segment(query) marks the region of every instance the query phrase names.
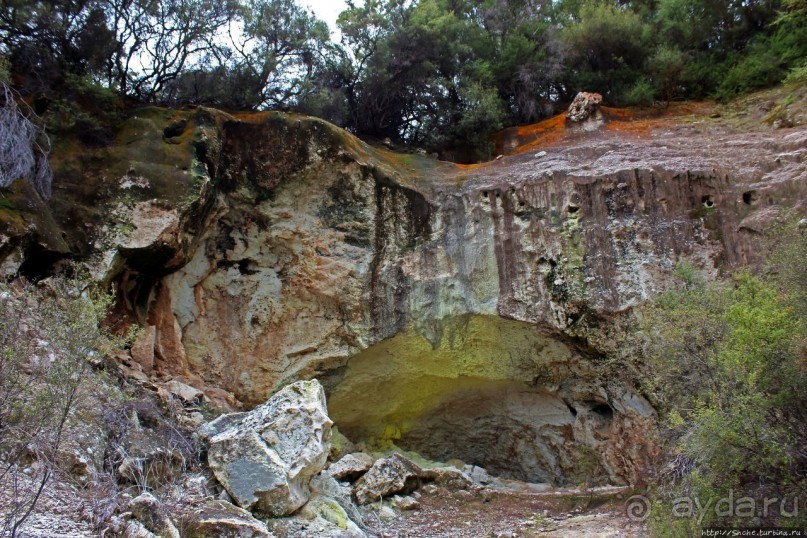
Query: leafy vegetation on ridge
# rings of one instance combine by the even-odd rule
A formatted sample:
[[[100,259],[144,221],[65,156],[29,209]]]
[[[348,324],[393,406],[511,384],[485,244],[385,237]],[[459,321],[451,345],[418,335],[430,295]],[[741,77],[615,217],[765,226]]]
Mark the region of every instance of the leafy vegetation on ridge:
[[[501,127],[540,120],[582,90],[601,92],[610,105],[638,104],[713,96],[724,99],[789,79],[797,80],[807,65],[807,11],[803,0],[447,0],[370,0],[350,3],[337,20],[342,40],[334,43],[325,24],[292,0],[85,0],[79,1],[3,0],[0,15],[0,77],[8,79],[41,110],[56,102],[81,103],[103,114],[114,108],[93,103],[93,85],[138,102],[174,105],[201,104],[240,109],[291,108],[323,117],[358,134],[439,149],[484,145],[489,134]],[[94,137],[103,142],[103,128]]]

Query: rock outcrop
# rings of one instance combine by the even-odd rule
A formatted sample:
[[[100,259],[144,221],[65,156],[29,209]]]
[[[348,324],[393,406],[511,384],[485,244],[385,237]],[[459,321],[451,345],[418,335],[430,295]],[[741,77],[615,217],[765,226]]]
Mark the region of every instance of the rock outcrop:
[[[151,108],[135,112],[102,155],[90,148],[56,153],[51,226],[31,224],[51,245],[38,250],[22,231],[0,246],[2,260],[28,274],[45,258],[56,259],[61,248],[84,260],[99,278],[117,284],[121,319],[147,327],[134,352],[143,372],[200,389],[217,388],[221,399],[256,406],[289,381],[319,377],[330,396],[332,419],[352,441],[394,443],[436,459],[457,458],[501,476],[562,484],[577,481],[625,483],[635,482],[654,453],[652,438],[653,410],[621,368],[613,333],[630,320],[630,310],[672,285],[675,265],[685,260],[713,278],[719,271],[764,259],[771,244],[766,235],[776,222],[807,213],[804,165],[807,130],[800,128],[746,133],[682,123],[658,124],[652,137],[615,115],[598,133],[580,133],[533,148],[527,139],[505,159],[464,167],[369,146],[326,122],[301,116],[267,113],[235,116],[208,109],[169,111]],[[306,497],[303,492],[279,511],[290,510]],[[565,116],[557,116],[550,125],[564,129]],[[0,206],[0,220],[17,216]],[[245,492],[241,503],[260,502]],[[253,432],[256,450],[264,442]]]
[[[573,122],[581,122],[588,119],[597,112],[599,106],[602,102],[602,97],[599,93],[579,92],[574,99],[567,112],[567,118]]]
[[[249,413],[243,413],[235,416],[225,415],[204,426],[204,436],[209,439],[208,462],[214,475],[237,505],[250,511],[275,517],[289,515],[304,505],[310,498],[309,482],[325,465],[330,446],[331,422],[327,415],[324,391],[316,380],[297,382],[285,388]]]

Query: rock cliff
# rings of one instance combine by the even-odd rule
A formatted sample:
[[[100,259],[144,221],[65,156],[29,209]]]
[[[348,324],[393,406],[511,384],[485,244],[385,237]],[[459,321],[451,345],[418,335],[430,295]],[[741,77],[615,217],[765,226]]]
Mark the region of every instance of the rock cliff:
[[[293,380],[322,378],[335,425],[354,441],[395,444],[436,459],[458,458],[505,477],[551,482],[635,482],[654,453],[651,431],[655,413],[627,376],[605,367],[618,342],[610,341],[611,328],[624,321],[634,307],[670,285],[675,264],[684,259],[710,274],[764,258],[767,234],[776,221],[805,214],[807,129],[739,133],[718,123],[705,127],[693,121],[630,121],[617,111],[604,110],[605,127],[594,133],[565,128],[556,117],[553,137],[540,130],[510,130],[500,137],[503,158],[479,165],[463,166],[371,147],[328,123],[308,117],[275,113],[232,115],[202,107],[188,112],[146,108],[131,115],[110,147],[99,150],[66,143],[56,146],[53,214],[17,206],[0,208],[2,270],[33,274],[69,254],[85,260],[98,278],[117,285],[121,320],[146,327],[132,352],[146,374],[181,381],[203,389],[221,404],[254,406]]]

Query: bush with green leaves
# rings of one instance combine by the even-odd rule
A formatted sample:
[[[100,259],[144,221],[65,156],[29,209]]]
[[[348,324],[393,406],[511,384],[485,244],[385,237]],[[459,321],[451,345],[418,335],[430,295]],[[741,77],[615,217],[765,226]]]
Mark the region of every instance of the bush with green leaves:
[[[92,375],[89,362],[97,362],[122,342],[102,328],[101,322],[107,313],[112,298],[87,284],[87,280],[76,277],[53,277],[35,285],[16,282],[10,285],[0,285],[0,535],[16,536],[34,510],[57,469],[57,456],[72,416],[81,401],[91,396],[97,384],[87,382]]]
[[[612,2],[597,0],[588,0],[580,9],[578,22],[565,28],[564,36],[572,50],[572,82],[578,90],[597,91],[612,103],[624,102],[625,97],[640,78],[642,69],[647,58],[652,38],[652,29],[635,11],[621,7]]]
[[[715,500],[733,491],[736,496],[747,494],[757,498],[767,494],[801,496],[807,495],[807,371],[803,352],[807,326],[803,304],[807,282],[793,277],[804,271],[797,255],[783,258],[774,277],[761,278],[744,271],[737,274],[730,282],[706,284],[690,278],[684,288],[663,294],[642,313],[647,365],[645,388],[663,414],[670,459],[661,476],[659,509],[654,520],[656,527],[690,525],[694,522],[677,520],[664,516],[670,500],[683,495]],[[783,251],[805,252],[805,238],[797,235]],[[716,514],[707,512],[700,524],[755,523],[747,521],[716,521]],[[754,524],[795,523],[773,513]]]

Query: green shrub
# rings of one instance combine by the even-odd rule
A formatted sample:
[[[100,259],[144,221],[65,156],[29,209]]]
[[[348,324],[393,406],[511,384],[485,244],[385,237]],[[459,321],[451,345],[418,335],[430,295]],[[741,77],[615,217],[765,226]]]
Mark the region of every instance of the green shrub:
[[[93,290],[82,278],[54,277],[37,285],[9,286],[0,284],[0,495],[5,499],[0,511],[0,535],[16,536],[42,496],[56,468],[56,456],[63,441],[65,430],[78,403],[89,396],[95,384],[85,382],[91,374],[89,361],[97,361],[121,342],[101,328],[101,321],[107,312],[111,296]]]
[[[656,96],[656,87],[646,78],[641,78],[630,90],[625,97],[626,104],[631,105],[637,105],[648,106],[653,104]]]
[[[807,84],[807,60],[805,63],[790,70],[784,80],[784,83],[789,86],[798,86],[802,85]]]
[[[755,46],[742,58],[729,68],[715,93],[715,97],[719,100],[724,101],[750,91],[775,85],[782,79],[785,73],[782,60],[770,46],[770,42],[766,41]]]
[[[687,55],[677,48],[668,46],[660,46],[656,50],[652,57],[648,61],[647,69],[651,74],[655,83],[656,88],[662,99],[670,101],[676,98],[684,96],[683,84],[687,63]]]
[[[664,293],[644,313],[645,350],[648,361],[645,388],[662,412],[664,428],[669,442],[670,463],[659,490],[662,504],[679,495],[689,495],[704,500],[720,498],[730,491],[756,496],[774,492],[780,496],[803,494],[807,485],[807,460],[802,449],[807,443],[807,433],[802,426],[807,407],[807,370],[803,367],[802,346],[806,335],[804,309],[800,309],[807,286],[802,279],[784,276],[804,273],[799,253],[806,251],[803,237],[799,236],[782,251],[798,253],[784,257],[777,268],[778,280],[764,280],[742,271],[729,283],[704,284],[692,276],[690,268],[678,267],[677,272],[685,282],[685,289]],[[665,507],[655,515],[657,528],[693,524],[673,520]],[[700,525],[739,523],[706,511]],[[792,523],[772,513],[765,524]]]

